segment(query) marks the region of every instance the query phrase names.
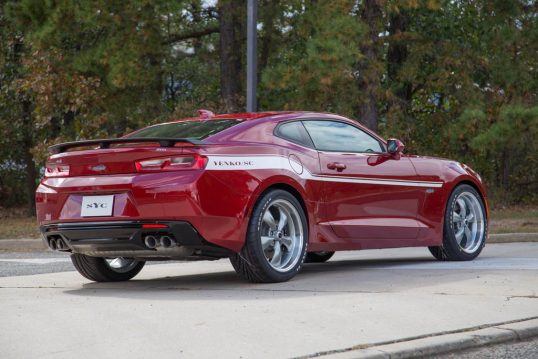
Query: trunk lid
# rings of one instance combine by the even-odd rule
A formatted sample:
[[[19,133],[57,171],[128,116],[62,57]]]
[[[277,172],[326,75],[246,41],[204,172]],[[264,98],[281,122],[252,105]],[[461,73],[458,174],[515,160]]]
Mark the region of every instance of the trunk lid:
[[[181,155],[185,147],[193,147],[201,145],[185,140],[166,140],[160,139],[156,140],[146,139],[118,139],[116,140],[99,140],[74,142],[52,146],[49,150],[54,154],[47,159],[45,173],[46,177],[60,177],[91,176],[136,173],[137,169],[135,163],[138,161],[155,158]]]

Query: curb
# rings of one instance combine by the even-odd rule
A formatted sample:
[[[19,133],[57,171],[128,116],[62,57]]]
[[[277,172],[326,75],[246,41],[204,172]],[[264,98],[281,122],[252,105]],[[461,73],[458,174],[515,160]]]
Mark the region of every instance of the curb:
[[[495,344],[510,342],[522,341],[538,336],[538,316],[519,320],[493,324],[447,332],[429,335],[423,337],[403,339],[391,342],[360,345],[346,349],[323,352],[307,356],[304,358],[321,357],[336,359],[376,359],[413,358],[444,354]]]
[[[538,242],[538,233],[504,233],[500,234],[489,234],[486,244],[489,243],[502,243],[525,242]]]

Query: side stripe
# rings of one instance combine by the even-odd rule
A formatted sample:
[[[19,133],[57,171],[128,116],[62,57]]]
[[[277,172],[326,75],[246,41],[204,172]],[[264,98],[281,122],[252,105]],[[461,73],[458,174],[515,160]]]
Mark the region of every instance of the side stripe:
[[[360,177],[336,176],[312,174],[298,162],[289,159],[283,156],[269,155],[253,155],[249,156],[239,155],[209,155],[206,170],[218,171],[223,170],[250,170],[273,169],[291,171],[301,178],[307,180],[333,182],[386,185],[397,186],[442,188],[443,182],[422,181],[394,180]]]

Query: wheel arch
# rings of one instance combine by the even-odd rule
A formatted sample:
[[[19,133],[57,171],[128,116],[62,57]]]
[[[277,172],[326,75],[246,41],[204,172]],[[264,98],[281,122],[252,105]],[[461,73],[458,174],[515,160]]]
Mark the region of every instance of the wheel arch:
[[[302,186],[288,177],[278,177],[264,182],[263,184],[259,185],[255,192],[252,196],[246,209],[246,215],[248,219],[251,215],[256,203],[264,194],[273,189],[279,189],[287,191],[297,199],[301,206],[305,214],[309,231],[309,237],[311,237],[313,230],[312,223],[315,223],[314,217],[314,209],[309,208],[306,198],[306,194]]]
[[[262,191],[258,197],[260,197],[271,190],[276,189],[280,189],[288,192],[294,196],[298,201],[300,203],[303,210],[306,216],[308,224],[310,222],[308,218],[308,214],[309,212],[306,206],[306,204],[300,192],[290,184],[286,183],[278,182],[280,183],[274,183],[267,187]]]
[[[484,188],[481,184],[471,177],[458,177],[450,184],[452,184],[446,191],[444,197],[444,205],[442,210],[441,225],[442,230],[441,235],[443,235],[446,223],[445,218],[449,199],[452,194],[458,186],[463,185],[468,185],[477,191],[484,204],[486,218],[489,222],[489,208],[487,199]]]
[[[484,204],[486,214],[486,218],[489,219],[489,207],[486,194],[484,188],[480,185],[474,181],[468,178],[463,178],[455,183],[453,187],[451,189],[448,195],[447,200],[455,189],[459,186],[462,185],[468,185],[475,189],[480,196]]]

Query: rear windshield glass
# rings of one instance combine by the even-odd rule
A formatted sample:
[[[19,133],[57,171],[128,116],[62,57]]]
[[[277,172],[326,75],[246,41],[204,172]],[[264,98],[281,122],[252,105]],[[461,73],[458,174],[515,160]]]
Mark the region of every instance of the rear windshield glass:
[[[130,138],[178,138],[203,139],[242,122],[244,120],[234,119],[219,119],[217,120],[196,120],[186,121],[156,125],[145,128],[137,132],[127,136]]]

